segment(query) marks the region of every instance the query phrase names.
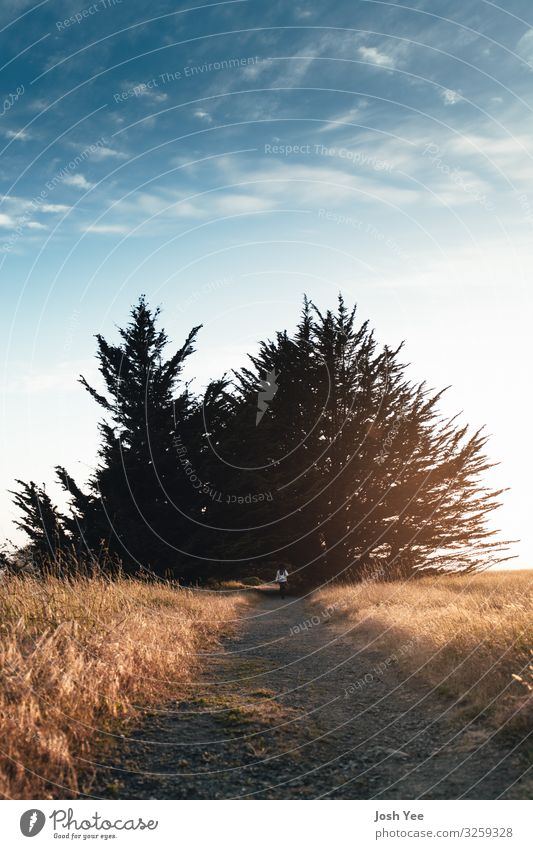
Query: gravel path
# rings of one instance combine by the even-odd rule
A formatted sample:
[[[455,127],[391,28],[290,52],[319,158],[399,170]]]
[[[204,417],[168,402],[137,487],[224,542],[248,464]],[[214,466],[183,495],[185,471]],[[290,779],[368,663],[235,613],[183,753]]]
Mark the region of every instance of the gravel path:
[[[514,740],[491,737],[488,728],[460,722],[450,703],[432,693],[422,680],[411,677],[384,651],[371,645],[371,636],[358,632],[343,633],[349,627],[344,619],[333,617],[302,600],[289,597],[282,603],[276,595],[265,594],[247,613],[247,618],[234,636],[226,639],[217,654],[208,657],[204,676],[163,711],[146,716],[144,722],[109,752],[90,793],[102,798],[212,799],[235,798],[289,799],[334,798],[338,799],[401,798],[532,798],[531,777],[521,777],[526,766]]]

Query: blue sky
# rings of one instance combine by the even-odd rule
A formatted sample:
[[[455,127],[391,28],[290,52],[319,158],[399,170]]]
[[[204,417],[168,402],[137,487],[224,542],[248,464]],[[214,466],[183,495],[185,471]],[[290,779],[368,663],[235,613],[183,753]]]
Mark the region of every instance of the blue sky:
[[[54,495],[51,467],[61,462],[82,479],[89,474],[97,448],[97,409],[75,381],[79,373],[94,377],[94,332],[112,335],[142,291],[163,308],[166,328],[177,344],[193,324],[204,323],[192,367],[198,384],[240,364],[261,338],[296,322],[304,291],[323,307],[332,303],[340,289],[370,319],[380,340],[393,344],[405,339],[411,375],[437,387],[452,385],[442,405],[445,413],[461,412],[473,426],[488,424],[491,457],[501,461],[489,482],[512,487],[498,521],[507,537],[520,537],[519,563],[531,565],[528,367],[533,216],[533,10],[528,2],[410,2],[264,3],[257,0],[207,4],[105,0],[33,3],[4,0],[0,14],[2,97],[0,108],[0,257],[2,284],[3,427],[0,532],[13,538],[13,511],[6,493],[15,476],[45,481]]]

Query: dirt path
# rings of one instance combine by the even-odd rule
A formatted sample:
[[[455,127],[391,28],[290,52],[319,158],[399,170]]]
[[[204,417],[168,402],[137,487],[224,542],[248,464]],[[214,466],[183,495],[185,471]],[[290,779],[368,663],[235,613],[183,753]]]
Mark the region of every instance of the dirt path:
[[[142,725],[114,747],[91,792],[100,797],[178,799],[260,798],[303,799],[324,797],[342,799],[394,798],[521,798],[531,796],[531,779],[520,779],[525,767],[509,740],[495,739],[484,729],[459,722],[449,703],[429,691],[427,684],[408,675],[362,634],[343,634],[347,623],[322,613],[303,600],[266,595],[248,613],[246,622],[208,661],[205,676],[164,712],[152,712]]]

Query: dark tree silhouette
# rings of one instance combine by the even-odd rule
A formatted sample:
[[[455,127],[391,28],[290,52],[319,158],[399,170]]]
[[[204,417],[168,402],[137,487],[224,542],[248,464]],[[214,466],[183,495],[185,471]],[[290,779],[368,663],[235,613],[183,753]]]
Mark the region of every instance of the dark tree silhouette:
[[[185,361],[192,352],[198,326],[191,331],[182,347],[166,360],[164,355],[168,340],[165,331],[158,329],[159,308],[152,313],[143,296],[131,312],[131,319],[126,328],[118,330],[122,341],[119,345],[111,345],[101,335],[97,336],[99,367],[107,391],[105,395],[92,388],[82,376],[81,382],[108,416],[100,425],[102,440],[99,466],[90,484],[94,499],[98,499],[105,513],[110,544],[131,568],[151,569],[162,572],[165,562],[170,566],[176,561],[175,548],[184,542],[180,532],[186,524],[177,511],[181,496],[173,442],[175,422],[185,427],[192,405],[187,386],[183,385],[181,375]]]
[[[372,575],[383,579],[435,571],[472,571],[506,559],[509,545],[500,541],[485,520],[499,505],[500,491],[492,491],[482,481],[491,464],[485,454],[486,436],[442,417],[438,409],[442,393],[408,380],[400,348],[379,347],[368,322],[356,323],[356,308],[348,310],[341,296],[335,310],[322,313],[306,298],[295,334],[282,331],[260,344],[248,367],[210,383],[201,399],[194,396],[182,376],[184,363],[192,352],[199,326],[192,329],[181,348],[166,360],[167,336],[158,326],[159,310],[151,311],[143,297],[134,308],[117,346],[97,335],[99,367],[105,389],[99,391],[80,380],[102,409],[100,461],[85,493],[62,466],[56,469],[61,484],[70,495],[71,514],[61,517],[42,490],[26,484],[15,499],[25,518],[19,523],[39,551],[69,544],[94,559],[103,546],[120,556],[130,571],[144,570],[194,579],[238,577],[260,572],[262,562],[288,561],[304,582],[316,584],[340,577],[358,579]]]
[[[287,558],[308,582],[314,583],[339,577],[360,578],[370,573],[383,577],[417,574],[424,570],[469,571],[502,561],[508,545],[495,540],[495,532],[487,528],[486,518],[497,506],[501,491],[493,492],[481,482],[483,473],[491,466],[484,454],[486,438],[439,416],[438,403],[443,394],[409,382],[399,358],[401,349],[379,348],[367,323],[355,326],[356,309],[348,311],[341,297],[336,312],[321,313],[306,300],[299,326],[293,339],[285,332],[260,345],[259,354],[250,358],[253,368],[240,371],[236,376],[235,405],[221,441],[220,453],[228,464],[246,469],[232,475],[241,492],[271,491],[273,500],[232,511],[215,504],[207,510],[221,526],[224,519],[244,531],[229,547],[240,557]],[[256,423],[257,399],[267,375],[277,374],[279,387],[258,427]]]
[[[15,522],[16,526],[27,534],[30,541],[27,552],[36,566],[40,566],[43,562],[57,561],[61,554],[67,550],[70,542],[69,536],[65,526],[65,518],[52,503],[50,498],[43,487],[39,487],[33,482],[26,483],[18,479],[19,491],[13,491],[14,502],[21,514],[21,518]]]

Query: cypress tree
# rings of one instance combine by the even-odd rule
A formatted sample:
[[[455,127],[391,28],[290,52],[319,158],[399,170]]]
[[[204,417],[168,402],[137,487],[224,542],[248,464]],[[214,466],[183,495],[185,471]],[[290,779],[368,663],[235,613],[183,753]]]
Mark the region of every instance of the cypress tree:
[[[340,296],[335,310],[321,312],[306,297],[295,333],[283,330],[261,343],[246,367],[210,383],[200,400],[183,380],[183,366],[193,350],[199,326],[192,329],[182,346],[166,360],[167,336],[158,326],[159,310],[152,311],[141,296],[115,346],[97,335],[99,367],[105,389],[101,392],[79,379],[103,411],[98,465],[84,492],[62,466],[55,470],[70,499],[70,514],[64,517],[53,505],[42,487],[21,482],[14,499],[23,516],[17,524],[30,536],[31,549],[41,558],[73,545],[78,555],[97,562],[102,548],[120,557],[127,568],[194,579],[240,577],[259,572],[261,563],[289,562],[305,582],[313,585],[340,577],[360,579],[373,575],[380,579],[423,574],[428,570],[467,572],[507,560],[508,547],[487,524],[487,519],[498,506],[501,493],[484,485],[483,476],[492,465],[485,454],[486,436],[438,413],[442,393],[408,380],[401,347],[379,346],[367,321],[358,324],[356,308],[348,309]]]
[[[188,530],[188,522],[183,510],[189,494],[178,472],[175,443],[176,432],[189,428],[195,405],[182,376],[185,361],[191,355],[199,326],[192,329],[181,348],[165,360],[168,339],[163,329],[158,329],[159,309],[152,311],[143,296],[132,310],[129,325],[119,330],[120,344],[112,345],[101,336],[97,336],[99,368],[106,390],[104,394],[91,387],[82,376],[80,381],[102,409],[106,417],[100,424],[101,442],[98,467],[90,482],[90,498],[84,496],[63,470],[62,475],[73,496],[76,523],[80,526],[91,548],[103,531],[111,550],[120,556],[127,568],[133,571],[141,569],[163,574],[179,565]]]
[[[14,504],[20,510],[21,518],[15,521],[15,525],[28,535],[30,542],[26,549],[37,568],[45,563],[59,561],[61,554],[67,551],[71,543],[71,539],[66,528],[65,518],[53,504],[43,486],[39,487],[32,480],[28,483],[18,479],[19,490],[10,492],[14,497]]]
[[[341,296],[336,311],[319,312],[306,298],[299,326],[292,339],[285,331],[260,344],[258,354],[250,358],[253,367],[238,372],[235,393],[237,404],[226,427],[226,450],[234,465],[256,470],[254,480],[249,471],[233,474],[235,488],[268,486],[274,498],[251,509],[243,506],[234,520],[244,531],[229,547],[241,556],[288,559],[307,583],[317,583],[340,577],[362,578],[370,574],[382,578],[421,574],[427,571],[468,571],[506,560],[507,544],[499,541],[485,520],[499,505],[500,491],[492,491],[482,483],[483,475],[491,466],[485,454],[486,437],[439,415],[438,405],[443,394],[407,380],[406,367],[399,359],[402,348],[379,347],[367,321],[356,326],[356,308],[348,311]],[[257,427],[254,406],[268,374],[277,374],[279,387]],[[254,530],[244,530],[245,520],[253,520]]]

